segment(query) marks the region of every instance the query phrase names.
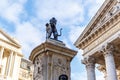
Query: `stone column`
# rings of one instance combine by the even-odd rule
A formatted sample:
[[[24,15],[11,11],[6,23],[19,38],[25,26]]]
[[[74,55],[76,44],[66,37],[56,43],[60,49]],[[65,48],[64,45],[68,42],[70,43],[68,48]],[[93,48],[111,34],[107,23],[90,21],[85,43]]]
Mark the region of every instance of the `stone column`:
[[[113,54],[114,49],[113,45],[109,43],[110,44],[108,44],[105,46],[103,46],[102,52],[104,56],[105,60],[106,69],[107,73],[107,80],[117,80],[117,77],[115,65]]]
[[[2,59],[4,50],[3,46],[0,50],[0,65],[2,65]]]
[[[87,80],[96,80],[95,73],[95,59],[92,57],[87,57],[86,59],[85,57],[83,61],[82,59],[82,63],[86,65],[87,75]]]
[[[8,65],[8,69],[7,76],[9,76],[11,68],[12,63],[13,51],[10,51],[10,53]]]

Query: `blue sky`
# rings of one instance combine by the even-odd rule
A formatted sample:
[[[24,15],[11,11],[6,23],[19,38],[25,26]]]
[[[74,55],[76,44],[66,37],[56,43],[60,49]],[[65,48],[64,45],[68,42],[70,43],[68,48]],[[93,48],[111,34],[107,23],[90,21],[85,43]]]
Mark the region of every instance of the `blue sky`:
[[[59,36],[59,40],[62,40],[66,45],[68,47],[75,50],[78,50],[73,44],[84,29],[88,23],[95,14],[99,8],[105,0],[1,0],[0,3],[0,28],[2,29],[9,34],[14,37],[19,41],[22,46],[22,51],[25,57],[28,58],[32,49],[36,47],[38,45],[45,41],[45,24],[54,16],[57,20],[57,29],[63,28],[63,34],[60,38]],[[87,80],[86,77],[85,65],[81,64],[82,55],[82,51],[80,50],[79,50],[77,55],[76,56],[73,60],[71,64],[72,70],[71,72],[72,80]],[[97,74],[97,80],[102,80],[101,73],[98,73],[96,70]]]

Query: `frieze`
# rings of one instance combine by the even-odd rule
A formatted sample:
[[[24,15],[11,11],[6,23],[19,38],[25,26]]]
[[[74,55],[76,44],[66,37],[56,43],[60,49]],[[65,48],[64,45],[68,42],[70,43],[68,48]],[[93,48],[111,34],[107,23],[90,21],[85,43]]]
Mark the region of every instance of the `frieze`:
[[[114,21],[117,22],[117,19],[119,19],[119,16],[120,16],[119,13],[120,13],[120,9],[117,9],[116,12],[113,15],[111,15],[111,17],[107,19],[107,18],[105,19],[106,16],[105,17],[101,17],[101,19],[99,21],[97,25],[94,25],[94,28],[90,29],[91,31],[87,31],[90,32],[89,35],[86,35],[87,37],[84,38],[84,39],[82,39],[80,43],[79,46],[77,46],[83,49],[87,45],[85,41],[86,41],[87,38],[87,41],[89,41],[89,42],[92,41],[93,39],[89,39],[89,37],[92,37],[93,34],[97,35],[95,33],[100,31],[100,30],[102,31],[104,27],[104,30],[105,30],[106,26],[110,26],[113,25]],[[110,10],[113,10],[113,8],[115,9],[118,8],[118,4],[120,5],[120,3],[117,3],[115,4],[115,2],[114,2],[113,8],[110,9]],[[84,46],[83,43],[85,43]],[[104,22],[103,20],[105,20]],[[96,26],[99,25],[99,26]],[[120,8],[120,6],[119,7]],[[109,11],[108,11],[109,12]],[[107,15],[107,14],[106,14]],[[103,31],[104,32],[104,31]]]
[[[35,59],[34,64],[34,76],[33,74],[34,80],[43,80],[43,61],[41,56],[37,56]]]
[[[86,28],[87,29],[87,32],[83,35],[83,37],[82,37],[81,42],[83,39],[86,38],[86,36],[89,36],[92,31],[94,31],[94,29],[96,29],[96,27],[98,27],[98,25],[100,25],[101,23],[103,23],[102,19],[105,19],[103,18],[107,12],[108,10],[108,7],[111,7],[112,4],[115,2],[115,0],[110,0],[108,1],[108,0],[106,0],[105,4],[99,9],[99,11],[96,13],[96,15],[92,18],[91,22],[88,24],[88,26],[87,26],[88,28]],[[88,30],[89,27],[89,30]],[[104,6],[104,7],[103,6]],[[99,27],[100,27],[100,26]]]
[[[76,54],[74,53],[78,53],[77,52],[66,47],[63,47],[56,45],[53,44],[48,42],[46,42],[42,44],[34,49],[31,54],[29,58],[31,60],[33,60],[39,53],[43,54],[41,53],[46,53],[48,51],[52,51],[56,53],[61,53],[61,51],[64,52],[64,55],[74,57],[72,56]],[[68,53],[70,54],[67,54]]]
[[[59,77],[59,75],[64,74],[70,75],[68,74],[70,70],[69,65],[69,61],[64,57],[60,57],[59,55],[55,55],[54,58],[53,62],[54,64],[53,63],[54,72],[53,70],[54,76],[54,80],[58,80],[59,79],[55,79]]]
[[[85,58],[81,61],[81,62],[86,65],[87,69],[89,67],[90,68],[94,68],[95,66],[95,58],[94,58],[90,56],[89,56]]]
[[[111,36],[120,30],[120,27],[119,26],[120,24],[117,24],[118,25],[113,26],[115,27],[111,26],[112,28],[108,30],[110,31],[108,31],[103,34],[101,34],[103,35],[94,41],[88,46],[84,49],[84,53],[87,53],[88,52],[103,42]]]

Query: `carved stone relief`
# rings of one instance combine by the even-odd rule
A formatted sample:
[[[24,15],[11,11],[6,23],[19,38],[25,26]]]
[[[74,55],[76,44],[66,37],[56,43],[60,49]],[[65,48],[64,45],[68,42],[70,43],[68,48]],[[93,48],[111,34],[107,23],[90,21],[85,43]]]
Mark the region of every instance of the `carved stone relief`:
[[[106,15],[105,18],[101,21],[105,20],[104,21],[108,19],[109,18],[118,11],[120,10],[120,2],[117,2],[110,10]]]
[[[70,75],[68,74],[70,70],[69,63],[69,62],[65,57],[61,57],[56,55],[55,57],[54,55],[53,65],[54,63],[53,67],[54,69],[53,73],[54,71],[54,80],[58,80],[59,76],[62,74]]]
[[[120,11],[120,0],[118,0],[116,4],[114,4],[114,6],[107,12],[103,18],[99,19],[99,23],[98,21],[97,24],[95,24],[93,28],[89,31],[88,30],[88,34],[85,36],[90,35],[91,32],[96,30],[98,28],[109,19],[116,13],[119,11]]]
[[[34,80],[43,80],[43,64],[42,57],[39,56],[35,58],[34,65]]]

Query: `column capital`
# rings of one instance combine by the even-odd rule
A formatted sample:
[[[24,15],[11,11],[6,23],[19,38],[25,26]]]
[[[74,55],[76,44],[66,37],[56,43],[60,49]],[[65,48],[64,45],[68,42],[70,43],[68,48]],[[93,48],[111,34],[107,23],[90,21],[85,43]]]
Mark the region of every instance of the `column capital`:
[[[114,58],[113,54],[115,49],[114,45],[111,43],[106,44],[105,46],[103,46],[101,51],[105,58],[105,63],[107,76],[107,80],[117,80],[117,77],[115,65]]]
[[[111,55],[109,54],[113,55],[113,53],[114,49],[115,49],[113,44],[111,43],[107,43],[107,44],[102,46],[102,48],[100,52],[103,53],[104,56],[108,54]]]
[[[95,58],[94,58],[90,56],[87,57],[82,60],[82,63],[86,65],[87,75],[88,80],[96,80],[95,73]]]
[[[89,56],[85,58],[81,61],[81,62],[87,66],[85,67],[95,67],[95,58],[94,58],[90,56]]]

